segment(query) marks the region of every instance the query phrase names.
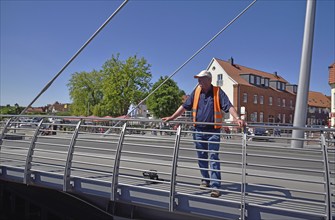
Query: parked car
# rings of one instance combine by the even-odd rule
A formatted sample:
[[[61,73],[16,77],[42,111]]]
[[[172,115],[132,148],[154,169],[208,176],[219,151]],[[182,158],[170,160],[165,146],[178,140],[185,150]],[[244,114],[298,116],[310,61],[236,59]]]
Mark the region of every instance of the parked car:
[[[249,140],[264,140],[269,141],[269,138],[268,137],[270,133],[269,132],[266,128],[262,127],[257,127],[253,129],[249,129],[248,134],[251,136]]]

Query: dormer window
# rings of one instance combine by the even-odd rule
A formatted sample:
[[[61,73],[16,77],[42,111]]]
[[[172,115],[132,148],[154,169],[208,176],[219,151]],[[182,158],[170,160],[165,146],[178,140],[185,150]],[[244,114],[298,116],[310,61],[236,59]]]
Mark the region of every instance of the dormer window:
[[[276,86],[278,90],[284,91],[286,88],[286,84],[283,82],[277,81],[276,85],[277,83],[277,86]]]
[[[269,87],[269,79],[267,78],[261,78],[261,85],[264,87]]]
[[[250,85],[251,84],[255,84],[255,76],[254,75],[250,75],[249,80]]]
[[[294,85],[293,88],[293,92],[296,93],[297,93],[297,85]]]
[[[259,76],[254,77],[256,78],[256,85],[259,86],[260,86],[261,82],[261,77]]]

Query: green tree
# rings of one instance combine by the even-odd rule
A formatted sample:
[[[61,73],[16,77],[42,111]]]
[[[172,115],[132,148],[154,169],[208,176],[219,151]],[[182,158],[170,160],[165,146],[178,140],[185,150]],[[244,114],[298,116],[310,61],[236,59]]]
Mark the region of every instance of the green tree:
[[[77,72],[73,74],[67,86],[69,87],[69,91],[72,102],[71,108],[71,112],[75,115],[85,115],[87,116],[95,113],[93,111],[96,105],[98,105],[102,102],[103,96],[102,86],[103,76],[103,72],[94,70],[91,72]],[[96,116],[102,116],[101,114]]]
[[[147,102],[147,106],[149,110],[153,113],[156,118],[160,118],[166,116],[172,115],[175,111],[182,103],[182,97],[186,93],[182,90],[180,90],[176,82],[171,79],[168,79],[163,85],[148,98]],[[154,90],[167,79],[167,76],[164,77],[160,77],[158,81],[154,84],[152,90]]]
[[[107,109],[108,115],[114,116],[118,116],[127,114],[131,104],[136,104],[140,102],[146,95],[150,89],[151,85],[150,81],[152,76],[150,72],[150,66],[144,58],[137,58],[137,56],[130,57],[125,61],[121,61],[119,58],[119,53],[115,57],[113,54],[112,58],[104,63],[102,71],[104,75],[103,86],[102,85],[104,95],[102,109]]]
[[[105,116],[107,115],[114,116],[126,115],[131,104],[136,104],[142,100],[151,88],[150,80],[151,80],[150,66],[144,58],[137,58],[137,56],[130,57],[125,61],[119,60],[119,54],[118,54],[105,62],[100,71],[85,72],[73,73],[68,85],[69,91],[72,102],[71,111],[74,115],[86,115]]]

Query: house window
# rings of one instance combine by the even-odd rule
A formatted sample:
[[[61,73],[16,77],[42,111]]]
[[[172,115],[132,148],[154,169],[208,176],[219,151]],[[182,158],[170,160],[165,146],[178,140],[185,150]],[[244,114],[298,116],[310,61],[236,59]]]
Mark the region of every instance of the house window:
[[[259,122],[263,122],[264,118],[262,117],[264,117],[264,113],[262,112],[260,112],[259,119],[260,117]]]
[[[250,120],[253,122],[257,122],[257,112],[254,112],[250,114]]]
[[[264,102],[264,96],[262,94],[260,97],[260,104],[262,104],[263,106]]]
[[[270,95],[269,100],[269,104],[271,107],[273,100],[273,99]]]
[[[284,99],[282,99],[282,107],[286,107],[286,100]]]
[[[283,91],[286,89],[286,84],[283,82],[281,82],[277,81],[277,89]]]
[[[293,100],[290,100],[290,107],[292,110],[293,106]]]
[[[249,83],[251,84],[255,84],[255,80],[254,77],[255,79],[254,75],[250,75],[249,81],[250,79]]]
[[[260,86],[261,82],[261,80],[260,76],[256,76],[256,85],[259,86]]]
[[[295,84],[293,87],[293,92],[296,93],[297,93],[297,86]]]
[[[281,99],[279,98],[277,98],[277,105],[280,106],[281,106]]]
[[[243,93],[243,103],[247,103],[247,96],[248,94],[247,93]]]
[[[265,87],[269,87],[269,79],[265,78],[264,81],[264,85]]]
[[[280,122],[285,123],[285,114],[282,114],[282,121]]]
[[[292,125],[293,121],[293,117],[291,113],[289,116],[289,123],[291,123]]]
[[[218,86],[223,86],[223,74],[218,74],[217,85]]]
[[[280,123],[281,121],[281,116],[280,112],[277,116],[276,123]]]
[[[256,95],[254,95],[254,99],[253,103],[256,104],[257,104],[258,100],[258,96]]]

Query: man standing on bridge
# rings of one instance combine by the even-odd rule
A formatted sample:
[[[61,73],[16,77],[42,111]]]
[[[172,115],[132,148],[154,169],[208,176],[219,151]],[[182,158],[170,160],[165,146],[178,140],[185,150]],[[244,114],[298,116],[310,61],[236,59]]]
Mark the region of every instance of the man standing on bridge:
[[[230,112],[237,124],[241,127],[245,125],[245,122],[239,118],[236,110],[231,103],[228,97],[221,88],[212,85],[212,76],[210,72],[205,69],[193,77],[198,79],[198,85],[186,101],[171,116],[162,118],[163,121],[167,122],[175,119],[181,115],[187,110],[192,110],[193,122],[208,122],[205,124],[195,124],[195,132],[192,137],[196,141],[195,146],[197,150],[198,163],[202,177],[202,180],[200,186],[202,188],[209,187],[213,188],[211,195],[213,197],[220,197],[220,191],[218,190],[221,186],[221,177],[219,157],[218,151],[220,144],[215,142],[220,142],[220,130],[222,126],[222,110],[226,113]],[[209,163],[208,158],[210,159],[210,170],[211,175],[209,176],[208,168]],[[205,143],[200,141],[208,141],[212,143]],[[213,124],[208,124],[209,123],[215,123]]]

